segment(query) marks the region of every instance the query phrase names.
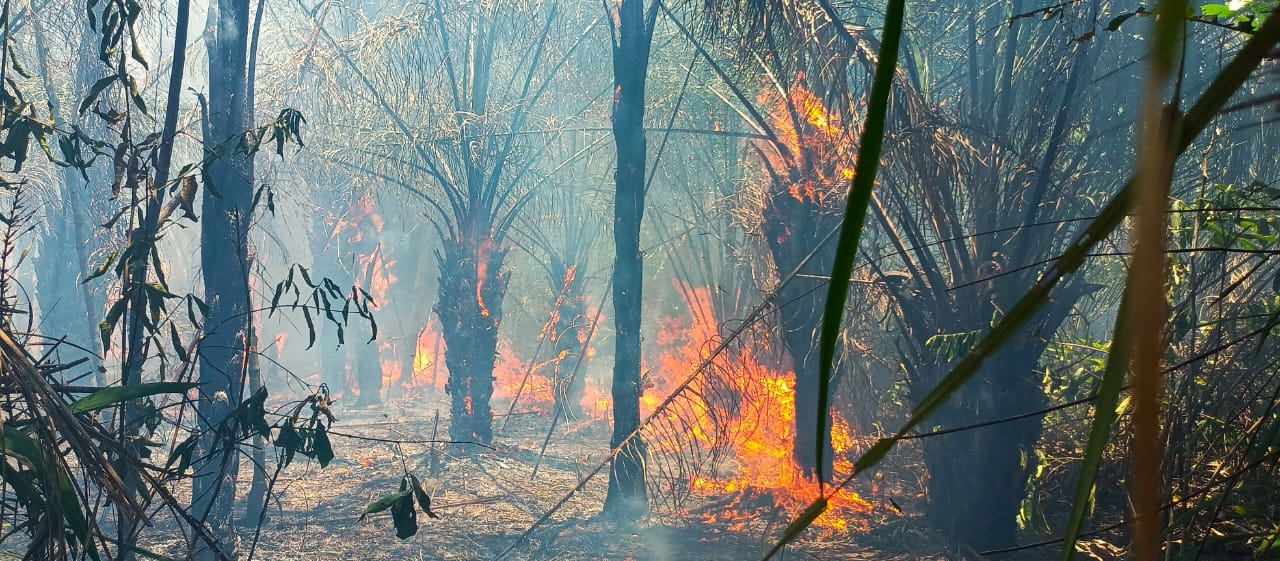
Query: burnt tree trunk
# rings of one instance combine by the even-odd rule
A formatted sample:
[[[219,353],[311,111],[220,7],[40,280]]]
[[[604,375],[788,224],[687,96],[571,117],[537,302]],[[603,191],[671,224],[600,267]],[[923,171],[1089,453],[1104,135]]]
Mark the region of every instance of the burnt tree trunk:
[[[494,388],[494,370],[498,332],[508,277],[501,269],[507,252],[486,235],[482,234],[459,240],[444,240],[443,252],[436,252],[440,267],[439,298],[435,311],[441,323],[445,347],[445,360],[448,371],[446,389],[451,399],[450,438],[455,441],[471,441],[487,444],[492,441],[492,413],[490,401]]]
[[[925,462],[929,469],[927,517],[935,527],[946,535],[956,537],[979,551],[1015,545],[1018,531],[1016,507],[1025,498],[1027,477],[1036,469],[1035,445],[1041,433],[1040,418],[1032,418],[983,429],[957,432],[926,440],[923,444]],[[1040,386],[1036,365],[1045,347],[1023,338],[989,359],[974,379],[962,388],[932,420],[942,427],[959,426],[981,420],[993,420],[1041,408],[1048,402]],[[979,458],[983,469],[974,469]]]
[[[780,287],[775,305],[780,306],[778,319],[782,332],[782,343],[792,359],[796,382],[793,414],[797,425],[793,456],[806,477],[814,477],[817,472],[816,450],[820,438],[825,449],[822,473],[832,474],[834,452],[831,440],[831,418],[828,412],[825,428],[816,427],[813,413],[818,407],[820,368],[816,348],[825,299],[825,290],[814,290],[819,280],[808,276],[798,276]],[[790,188],[774,182],[764,213],[763,227],[773,262],[780,279],[799,269],[799,275],[828,276],[834,257],[834,246],[830,244],[805,261],[836,223],[815,200],[793,198]]]
[[[200,392],[198,410],[205,433],[200,443],[200,457],[205,459],[197,468],[192,494],[194,515],[206,519],[214,535],[225,536],[235,492],[235,476],[238,471],[239,457],[235,431],[219,431],[216,424],[228,418],[240,401],[246,369],[247,337],[250,329],[248,231],[250,225],[253,172],[251,156],[240,148],[239,136],[251,127],[251,109],[248,105],[248,66],[249,8],[248,0],[218,0],[215,31],[209,54],[209,112],[205,143],[212,152],[207,174],[213,185],[204,189],[201,237],[201,257],[205,299],[210,308],[205,337],[200,349]],[[197,548],[197,561],[235,555],[228,550],[219,554],[203,544]]]
[[[1017,545],[1019,510],[1027,491],[1028,477],[1037,470],[1036,446],[1042,433],[1041,417],[1026,419],[928,438],[923,443],[924,460],[929,472],[927,519],[941,532],[980,551]],[[1041,318],[986,360],[978,372],[929,422],[945,428],[1005,418],[1044,408],[1050,403],[1044,391],[1038,364],[1051,339],[1078,300],[1098,287],[1078,282],[1060,287]],[[977,287],[976,297],[965,299],[973,291],[960,295],[955,305],[959,316],[989,318],[976,321],[981,328],[990,320],[989,307],[972,305],[976,302],[997,302],[999,310],[1012,307],[1012,299],[1021,294],[1013,274],[990,287]],[[951,364],[936,364],[927,383],[914,390],[917,401],[949,372]],[[963,332],[954,326],[950,332]]]
[[[622,449],[613,460],[604,511],[606,515],[625,521],[636,520],[647,511],[645,472],[646,445],[638,434],[631,438],[640,426],[639,400],[642,394],[640,334],[643,290],[643,257],[640,247],[640,233],[645,201],[646,141],[643,128],[645,105],[645,89],[656,4],[646,17],[643,0],[620,0],[618,7],[618,23],[613,52],[615,91],[612,115],[612,127],[617,155],[614,232],[616,258],[613,287],[616,350],[612,386],[614,422],[611,447]]]

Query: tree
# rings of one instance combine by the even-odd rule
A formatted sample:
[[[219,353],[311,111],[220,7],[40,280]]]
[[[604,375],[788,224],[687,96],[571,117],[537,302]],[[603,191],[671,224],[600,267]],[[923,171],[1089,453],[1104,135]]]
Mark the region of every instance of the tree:
[[[588,316],[587,288],[591,274],[591,258],[601,236],[602,220],[588,203],[583,181],[590,173],[586,165],[568,167],[568,172],[552,180],[555,185],[539,194],[529,208],[514,225],[520,239],[512,240],[527,253],[544,272],[550,294],[550,314],[539,334],[539,348],[549,343],[550,351],[547,355],[534,356],[532,360],[539,360],[543,356],[550,356],[552,372],[551,377],[556,414],[567,420],[579,418],[582,414],[580,403],[583,394],[584,378],[578,365],[584,358],[591,320]],[[582,156],[595,147],[579,147],[575,142],[570,151]]]
[[[614,426],[611,445],[615,449],[604,513],[623,520],[635,520],[647,510],[644,463],[647,452],[645,443],[638,433],[641,424],[639,401],[642,392],[640,364],[641,358],[640,331],[643,306],[643,257],[640,246],[640,235],[645,205],[647,153],[644,127],[645,89],[658,3],[651,4],[646,12],[644,0],[621,0],[609,16],[613,52],[614,100],[611,119],[617,155],[615,179],[614,221],[615,261],[613,293],[616,344],[612,388]]]
[[[351,129],[367,133],[364,146],[336,145],[328,157],[332,163],[353,173],[376,177],[421,205],[442,246],[436,252],[440,275],[435,311],[442,325],[451,405],[450,436],[455,441],[489,443],[492,437],[493,366],[508,276],[504,268],[511,225],[532,199],[539,165],[548,147],[532,124],[560,111],[547,96],[566,63],[589,36],[591,26],[581,27],[552,8],[543,14],[505,3],[450,4],[435,2],[383,22],[375,22],[360,39],[362,49],[340,44],[323,28],[318,29],[368,102],[362,105],[343,98],[341,111],[329,111],[333,119],[352,115]]]
[[[952,59],[957,76],[946,79],[936,68],[925,72],[907,65],[891,126],[902,132],[886,138],[885,182],[901,188],[886,189],[871,201],[871,218],[883,237],[874,253],[894,252],[896,259],[869,265],[903,327],[901,362],[915,399],[923,398],[986,328],[1003,315],[1039,274],[1038,260],[1065,249],[1068,239],[1057,219],[1089,212],[1084,197],[1110,188],[1102,174],[1093,181],[1079,181],[1076,175],[1101,129],[1094,120],[1078,118],[1100,101],[1100,92],[1087,90],[1098,51],[1095,41],[1075,41],[1069,25],[1033,25],[1015,17],[1021,12],[1016,2],[1008,9],[954,16],[973,33],[998,21],[1002,39],[969,44],[964,59]],[[922,442],[929,473],[927,514],[932,524],[953,539],[982,550],[1014,545],[1018,532],[1018,515],[1026,492],[1024,483],[1035,470],[1041,426],[1038,418],[984,430],[962,431]],[[1048,405],[1039,364],[1047,346],[1079,300],[1099,288],[1076,277],[1062,287],[1031,325],[1002,348],[931,422],[947,427],[1007,417]],[[1090,22],[1095,9],[1087,5],[1068,16]],[[1019,45],[1030,42],[1055,45],[1026,55]],[[926,49],[931,40],[922,35],[903,50]],[[1053,99],[1052,111],[1045,111],[1043,99]],[[1096,159],[1095,174],[1109,167]],[[927,98],[921,92],[932,92],[943,99]]]
[[[209,307],[204,338],[200,348],[200,397],[198,411],[208,430],[229,417],[242,400],[242,390],[247,373],[250,342],[249,280],[251,269],[247,234],[252,220],[253,175],[252,152],[244,141],[246,131],[252,130],[253,109],[249,104],[249,0],[219,0],[210,12],[213,33],[209,38],[209,93],[204,140],[208,153],[205,174],[209,183],[204,189],[200,238],[205,300]],[[209,524],[215,535],[223,535],[229,523],[239,463],[237,431],[206,430],[201,443],[203,462],[198,466],[193,488],[193,512]],[[197,559],[207,560],[231,554],[204,547],[197,549]]]

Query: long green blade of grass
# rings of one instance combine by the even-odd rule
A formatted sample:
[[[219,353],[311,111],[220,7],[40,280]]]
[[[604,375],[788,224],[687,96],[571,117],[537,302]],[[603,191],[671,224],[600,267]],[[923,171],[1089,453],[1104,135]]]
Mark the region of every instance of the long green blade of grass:
[[[887,7],[884,31],[869,102],[867,120],[861,138],[851,193],[841,227],[823,315],[820,339],[820,373],[815,427],[820,432],[816,442],[816,468],[820,487],[829,475],[824,473],[825,438],[821,437],[829,428],[830,387],[835,353],[857,250],[864,226],[879,165],[890,95],[895,74],[905,9],[905,0],[890,0]],[[838,20],[832,25],[842,25]]]
[[[1081,532],[1090,505],[1102,456],[1110,437],[1112,425],[1116,417],[1116,408],[1129,364],[1130,296],[1134,288],[1131,284],[1126,286],[1117,315],[1112,339],[1101,385],[1098,391],[1093,422],[1073,500],[1072,510],[1067,522],[1061,557],[1061,561],[1071,561],[1075,552],[1075,544]]]

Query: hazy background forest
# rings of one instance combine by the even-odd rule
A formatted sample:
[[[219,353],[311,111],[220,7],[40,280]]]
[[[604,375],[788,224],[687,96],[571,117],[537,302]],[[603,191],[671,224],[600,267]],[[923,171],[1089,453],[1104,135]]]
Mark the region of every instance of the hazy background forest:
[[[1278,118],[1276,2],[987,1],[705,0],[424,0],[2,0],[0,174],[0,558],[47,559],[848,559],[1244,559],[1280,557],[1280,348],[1271,337],[1280,322]]]

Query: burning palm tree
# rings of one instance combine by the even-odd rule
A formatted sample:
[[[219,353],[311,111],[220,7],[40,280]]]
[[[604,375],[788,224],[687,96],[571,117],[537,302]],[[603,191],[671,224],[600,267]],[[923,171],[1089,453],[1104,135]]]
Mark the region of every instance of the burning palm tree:
[[[330,116],[336,121],[350,117],[352,128],[368,135],[363,149],[351,149],[351,143],[338,143],[328,159],[354,173],[377,176],[424,206],[425,215],[441,241],[434,251],[439,267],[438,297],[434,307],[443,335],[452,415],[450,433],[452,440],[488,443],[492,437],[490,398],[494,389],[494,363],[508,277],[503,265],[511,247],[507,238],[517,218],[533,199],[549,142],[532,124],[558,111],[543,95],[591,30],[563,33],[574,24],[553,9],[543,16],[507,3],[450,4],[436,0],[362,28],[358,36],[341,42],[322,29],[318,31],[331,45],[331,51],[306,57],[317,69],[330,69],[329,84],[358,83],[359,96],[347,96]],[[370,130],[376,122],[388,130]]]

